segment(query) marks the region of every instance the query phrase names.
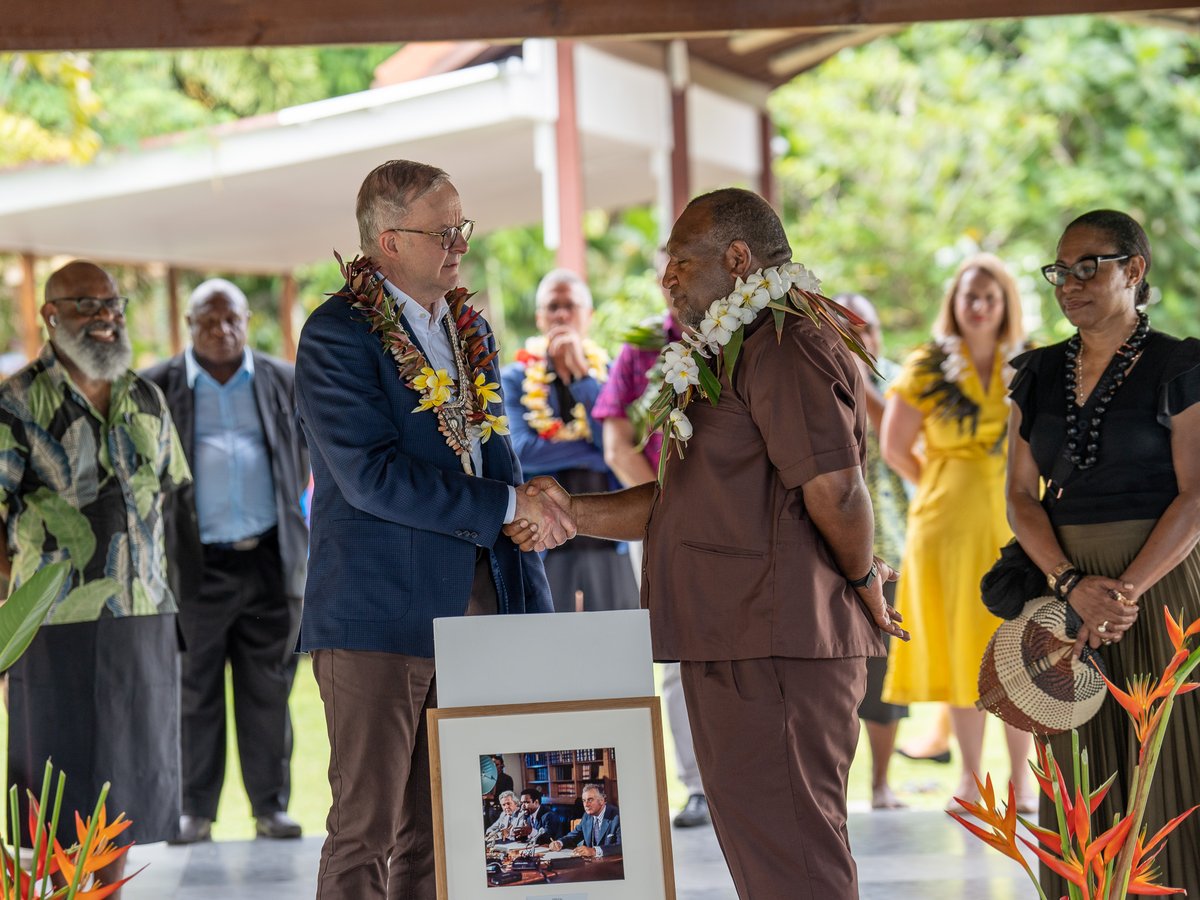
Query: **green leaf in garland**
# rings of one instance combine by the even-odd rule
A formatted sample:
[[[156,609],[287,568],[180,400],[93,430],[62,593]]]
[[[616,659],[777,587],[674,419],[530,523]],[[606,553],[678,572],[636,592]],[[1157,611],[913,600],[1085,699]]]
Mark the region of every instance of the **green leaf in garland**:
[[[733,333],[730,340],[723,349],[723,357],[724,371],[732,384],[733,375],[735,366],[738,359],[743,342],[745,326],[743,326]]]
[[[772,313],[774,320],[777,339],[777,343],[781,343],[786,317],[786,313],[783,309],[773,308]]]
[[[697,351],[693,351],[692,356],[698,367],[700,385],[704,390],[711,404],[715,407],[718,403],[721,391],[720,382],[709,367],[706,360]]]

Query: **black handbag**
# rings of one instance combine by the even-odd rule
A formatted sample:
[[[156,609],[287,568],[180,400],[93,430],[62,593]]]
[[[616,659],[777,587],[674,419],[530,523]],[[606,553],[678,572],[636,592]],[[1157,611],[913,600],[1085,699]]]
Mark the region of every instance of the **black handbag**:
[[[1017,617],[1029,601],[1047,595],[1048,589],[1046,577],[1015,538],[1000,549],[1000,557],[981,579],[980,590],[984,604],[993,615],[1006,620]],[[1066,481],[1074,468],[1064,449],[1051,472],[1043,502],[1043,507],[1049,510],[1061,496]],[[1071,609],[1068,618],[1079,621]]]
[[[1016,618],[1030,600],[1047,595],[1048,590],[1045,575],[1033,562],[1015,538],[1000,549],[1000,557],[982,578],[980,588],[984,604],[993,615],[1006,620]]]

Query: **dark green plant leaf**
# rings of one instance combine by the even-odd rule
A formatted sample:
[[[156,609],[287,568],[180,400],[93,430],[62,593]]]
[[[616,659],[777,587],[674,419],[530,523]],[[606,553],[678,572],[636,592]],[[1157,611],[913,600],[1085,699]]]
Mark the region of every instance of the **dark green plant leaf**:
[[[59,593],[71,565],[66,562],[57,562],[40,570],[13,592],[0,609],[0,670],[6,670],[14,664],[28,647]]]
[[[698,366],[700,384],[712,405],[717,406],[721,391],[721,386],[719,381],[707,364],[706,360],[697,351],[693,351],[692,356]]]

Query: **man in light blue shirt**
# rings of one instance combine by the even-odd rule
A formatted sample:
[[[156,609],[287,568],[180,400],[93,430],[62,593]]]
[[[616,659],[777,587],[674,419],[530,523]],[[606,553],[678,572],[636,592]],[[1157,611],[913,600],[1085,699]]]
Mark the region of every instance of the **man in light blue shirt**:
[[[188,647],[183,657],[181,734],[183,769],[183,801],[178,844],[209,839],[222,787],[225,764],[225,664],[232,667],[234,712],[243,777],[260,837],[299,837],[301,827],[287,815],[291,735],[287,704],[295,669],[294,652],[306,568],[307,532],[299,505],[310,474],[307,454],[293,412],[293,370],[289,364],[247,349],[248,302],[236,284],[213,278],[197,287],[189,300],[188,321],[193,344],[185,352],[145,373],[163,389],[195,475],[194,495],[176,511],[170,532],[172,558],[183,570],[181,621]]]

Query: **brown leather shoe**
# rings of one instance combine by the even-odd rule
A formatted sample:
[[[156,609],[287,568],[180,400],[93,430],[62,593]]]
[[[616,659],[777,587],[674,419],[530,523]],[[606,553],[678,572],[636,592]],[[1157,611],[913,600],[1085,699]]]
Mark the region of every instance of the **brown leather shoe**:
[[[278,811],[256,817],[256,835],[271,839],[288,839],[301,837],[302,831],[300,824],[290,817],[286,812]]]
[[[181,815],[179,823],[179,834],[166,842],[171,845],[184,845],[212,840],[211,831],[213,820],[205,817],[186,815]]]

